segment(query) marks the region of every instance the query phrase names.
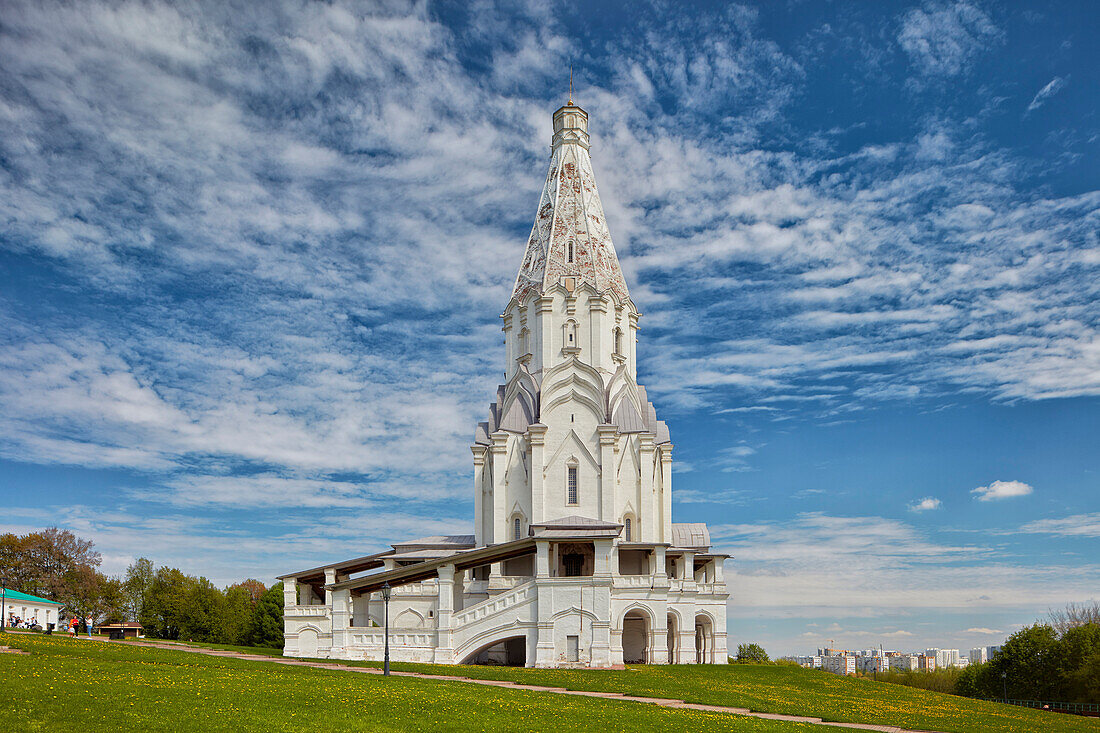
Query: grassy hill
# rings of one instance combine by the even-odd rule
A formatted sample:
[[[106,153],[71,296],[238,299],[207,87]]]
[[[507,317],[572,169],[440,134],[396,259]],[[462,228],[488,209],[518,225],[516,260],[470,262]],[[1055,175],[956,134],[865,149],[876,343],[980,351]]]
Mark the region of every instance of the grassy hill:
[[[379,676],[204,656],[187,652],[55,637],[0,634],[0,644],[28,650],[29,656],[0,654],[0,725],[21,730],[296,731],[312,729],[359,731],[392,730],[541,730],[558,727],[565,721],[575,731],[641,730],[666,731],[690,730],[783,732],[837,730],[819,726],[762,720],[726,714],[664,709],[644,704],[476,686],[462,683]],[[772,712],[953,732],[1100,731],[1100,721],[974,701],[917,689],[793,668],[761,665],[638,667],[617,671],[524,669],[400,664],[393,668],[580,689],[674,698]]]
[[[194,653],[104,642],[21,634],[0,634],[0,644],[30,652],[26,655],[0,654],[0,726],[7,731],[181,731],[301,732],[306,731],[530,731],[560,728],[566,720],[571,731],[734,731],[738,733],[809,733],[826,730],[819,726],[763,720],[726,714],[660,708],[652,705],[399,677],[391,677],[205,656]]]
[[[397,664],[394,669],[452,674],[582,690],[612,691],[633,695],[681,699],[689,702],[747,708],[757,712],[812,716],[831,721],[869,723],[952,733],[1031,733],[1038,731],[1057,733],[1100,733],[1100,720],[981,701],[863,678],[842,677],[826,672],[791,666],[762,665],[636,666],[623,671],[603,670],[544,670],[515,668]]]

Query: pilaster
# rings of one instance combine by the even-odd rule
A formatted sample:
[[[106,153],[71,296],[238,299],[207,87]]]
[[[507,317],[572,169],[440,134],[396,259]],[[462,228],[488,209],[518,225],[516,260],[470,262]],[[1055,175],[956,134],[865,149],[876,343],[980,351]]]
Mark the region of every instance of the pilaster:
[[[535,355],[538,368],[545,369],[552,365],[553,344],[554,332],[553,314],[554,300],[553,296],[544,296],[537,299],[533,305],[537,316],[534,320],[537,326],[536,331],[538,342],[538,351]]]
[[[475,501],[475,542],[478,547],[486,545],[488,532],[485,523],[485,484],[484,473],[488,449],[481,445],[474,445],[472,448],[474,468],[473,473],[473,478]]]
[[[549,517],[545,516],[545,490],[544,486],[545,474],[545,438],[548,427],[540,423],[536,423],[529,426],[527,436],[531,454],[530,459],[531,512],[530,524],[548,521]]]
[[[600,514],[599,519],[610,522],[618,522],[615,512],[616,477],[615,472],[615,454],[618,448],[618,427],[612,424],[602,424],[597,427],[599,446],[600,468]]]
[[[487,524],[492,528],[492,535],[486,539],[486,544],[495,544],[507,541],[507,516],[507,494],[505,482],[506,476],[506,455],[508,436],[507,432],[499,431],[491,436],[494,445],[490,448],[492,464],[492,469],[493,515]]]
[[[325,579],[324,598],[325,604],[331,606],[332,604],[332,593],[327,586],[334,585],[337,581],[335,568],[326,568],[324,571]]]
[[[654,437],[652,433],[640,433],[639,438],[639,462],[641,478],[639,512],[642,516],[638,530],[638,539],[642,541],[660,541],[661,530],[659,529],[660,513],[653,483],[654,474],[657,469],[654,460]]]
[[[346,649],[348,641],[348,632],[351,616],[351,605],[350,592],[347,588],[330,592],[332,628],[332,651],[339,655]]]
[[[455,570],[454,565],[444,565],[437,569],[438,583],[436,615],[437,625],[437,643],[435,653],[435,662],[439,664],[454,664],[453,633],[453,609]]]
[[[666,444],[660,448],[660,469],[662,473],[661,494],[658,499],[661,510],[658,541],[671,543],[672,492],[672,444]]]

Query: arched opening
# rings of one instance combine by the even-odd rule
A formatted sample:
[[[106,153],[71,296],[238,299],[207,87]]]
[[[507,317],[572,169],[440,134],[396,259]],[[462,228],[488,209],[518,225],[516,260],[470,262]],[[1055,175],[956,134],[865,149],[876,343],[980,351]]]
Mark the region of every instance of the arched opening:
[[[316,631],[309,628],[301,630],[298,635],[298,646],[299,656],[306,657],[316,657],[318,652],[318,635]]]
[[[520,540],[522,537],[521,530],[522,532],[522,521],[520,517],[516,516],[513,520],[513,540]]]
[[[567,263],[574,263],[574,241],[569,239],[567,246]]]
[[[568,349],[579,349],[578,325],[576,321],[570,319],[563,324],[563,348]]]
[[[679,630],[675,613],[667,613],[667,639],[668,661],[671,665],[679,662]]]
[[[521,667],[526,665],[526,653],[527,641],[525,636],[518,636],[495,642],[471,653],[462,660],[460,664],[471,664],[497,666],[514,666]]]
[[[622,330],[616,326],[613,333],[614,349],[614,354],[619,355],[623,355],[622,346]]]
[[[714,662],[713,657],[713,646],[714,642],[713,627],[709,618],[704,615],[697,615],[695,621],[695,628],[696,664],[709,664]]]
[[[633,541],[632,528],[632,520],[629,516],[624,519],[624,539],[627,543]]]
[[[622,639],[624,664],[648,664],[649,619],[642,611],[631,611],[626,614],[623,621]]]

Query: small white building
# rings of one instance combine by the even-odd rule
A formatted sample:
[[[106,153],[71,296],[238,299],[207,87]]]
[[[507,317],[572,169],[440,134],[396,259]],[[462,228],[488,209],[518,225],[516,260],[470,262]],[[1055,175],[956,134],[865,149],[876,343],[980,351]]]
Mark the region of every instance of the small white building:
[[[393,588],[389,607],[391,656],[394,660],[445,663],[488,661],[539,667],[576,666],[606,667],[626,663],[727,663],[725,555],[711,551],[707,525],[672,522],[672,441],[637,377],[636,344],[640,315],[629,295],[605,219],[589,155],[588,114],[571,102],[554,113],[550,167],[512,294],[502,314],[505,383],[498,386],[486,420],[475,427],[473,449],[474,528],[471,535],[423,538],[399,543],[386,552],[287,574],[284,579],[285,656],[381,660],[383,652],[383,586]]]
[[[49,623],[57,624],[61,605],[60,603],[36,596],[9,589],[3,589],[4,623],[5,627],[14,627],[17,622],[21,625],[36,625],[46,628]]]

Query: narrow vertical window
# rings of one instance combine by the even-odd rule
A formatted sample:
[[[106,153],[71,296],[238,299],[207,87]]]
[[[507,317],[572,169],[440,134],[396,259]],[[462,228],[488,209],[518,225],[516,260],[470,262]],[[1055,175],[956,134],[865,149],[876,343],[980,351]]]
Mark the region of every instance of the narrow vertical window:
[[[572,263],[574,262],[574,242],[570,239],[567,246],[567,262]]]
[[[567,498],[568,504],[573,505],[578,504],[578,471],[577,467],[569,467],[567,471]]]
[[[514,520],[514,540],[518,540],[521,539],[521,520],[517,516]]]
[[[622,331],[619,327],[614,330],[614,353],[618,355],[622,355]]]
[[[624,520],[624,529],[625,541],[630,542],[632,541],[632,523],[629,517]]]

